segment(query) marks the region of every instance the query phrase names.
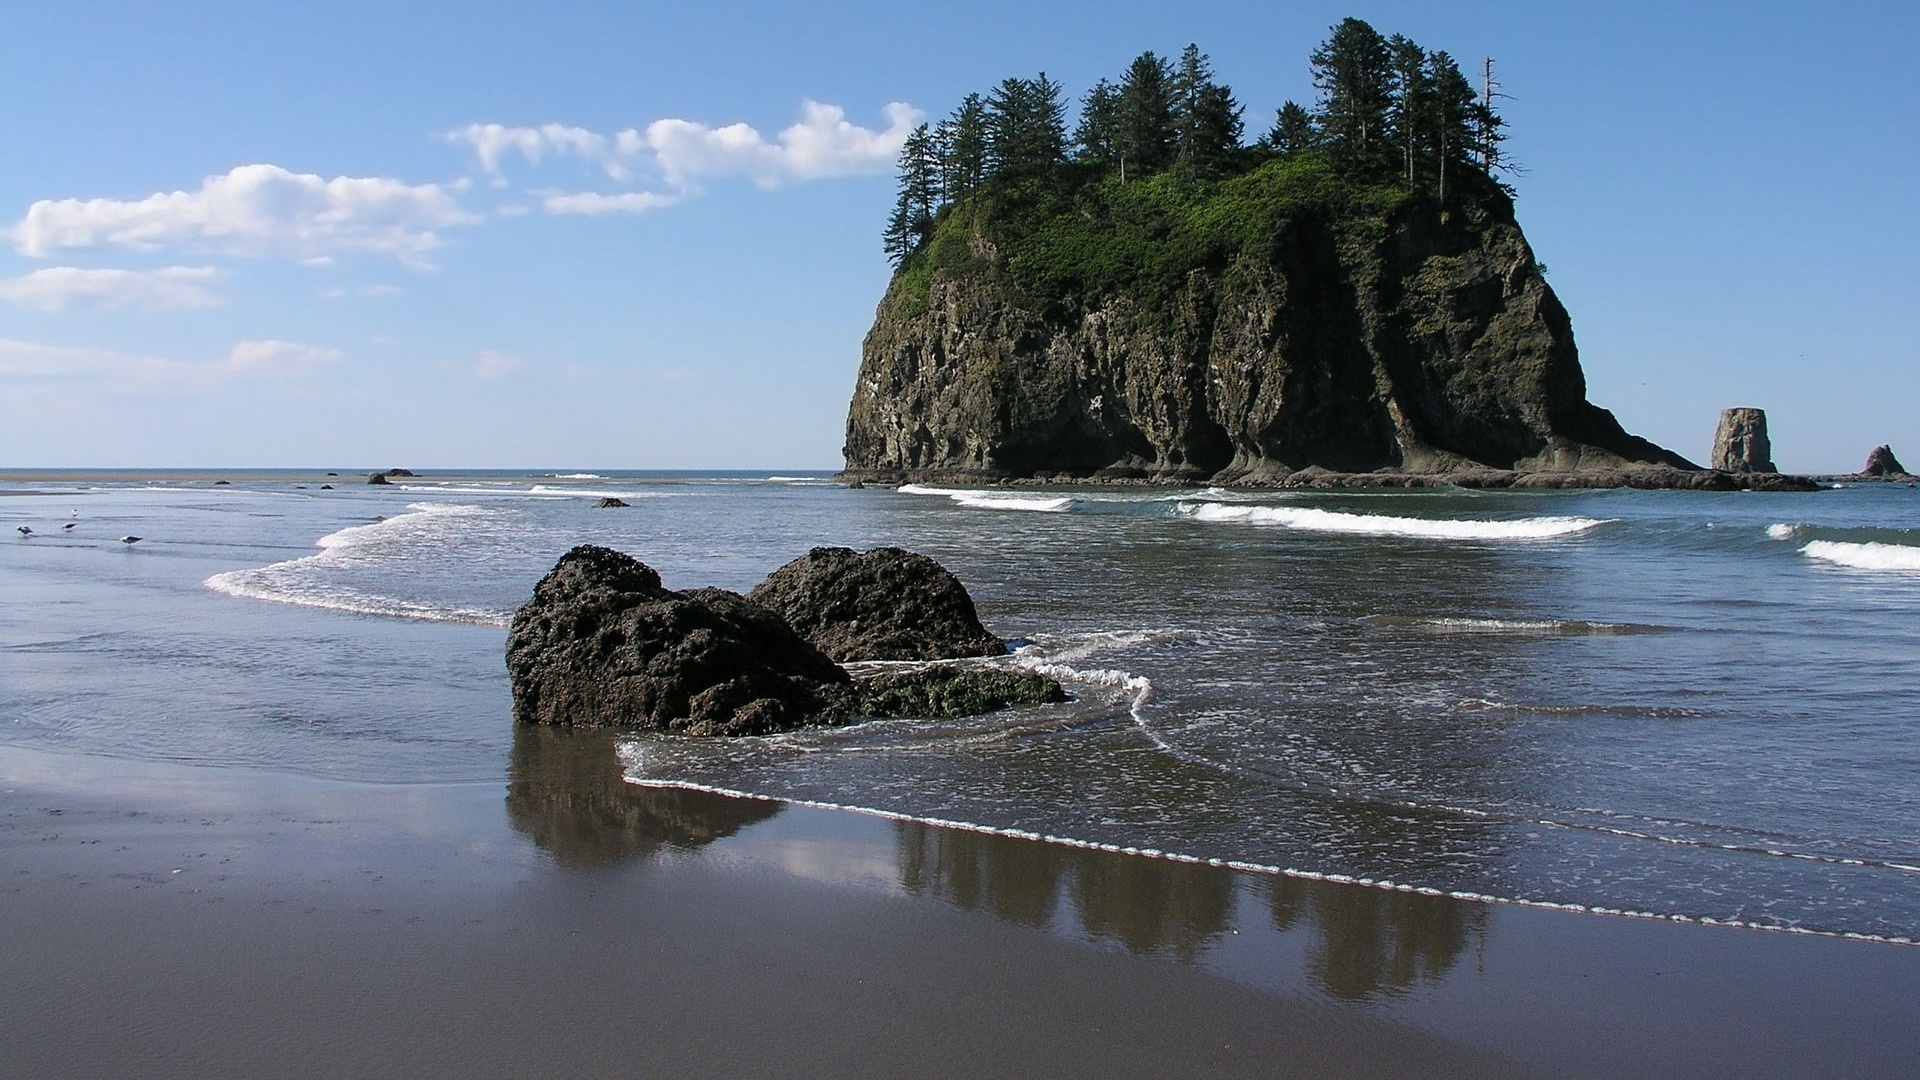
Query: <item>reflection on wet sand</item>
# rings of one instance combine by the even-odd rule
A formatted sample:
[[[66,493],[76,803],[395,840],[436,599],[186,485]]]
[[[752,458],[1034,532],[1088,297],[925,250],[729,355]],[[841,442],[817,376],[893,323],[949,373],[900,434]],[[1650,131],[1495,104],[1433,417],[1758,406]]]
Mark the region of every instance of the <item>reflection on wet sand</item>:
[[[624,781],[613,732],[567,729],[517,724],[508,773],[507,813],[510,824],[563,866],[588,867],[648,855],[668,847],[695,848],[733,834],[745,826],[774,817],[783,807],[775,802],[731,798],[697,791],[640,787]]]
[[[1483,938],[1486,921],[1486,907],[1444,896],[1353,886],[1278,876],[1266,884],[1273,928],[1285,934],[1303,923],[1312,926],[1318,938],[1308,957],[1309,976],[1333,997],[1354,1001],[1404,991],[1421,980],[1441,981],[1467,946]]]
[[[1276,933],[1312,933],[1306,975],[1331,996],[1350,1001],[1404,991],[1422,980],[1440,980],[1485,929],[1486,908],[1452,898],[1285,877],[1255,878],[1221,867],[1073,847],[901,821],[894,825],[902,887],[910,892],[1059,933],[1115,942],[1134,952],[1196,960],[1223,934],[1256,930],[1235,925],[1236,900],[1243,888],[1265,897]]]

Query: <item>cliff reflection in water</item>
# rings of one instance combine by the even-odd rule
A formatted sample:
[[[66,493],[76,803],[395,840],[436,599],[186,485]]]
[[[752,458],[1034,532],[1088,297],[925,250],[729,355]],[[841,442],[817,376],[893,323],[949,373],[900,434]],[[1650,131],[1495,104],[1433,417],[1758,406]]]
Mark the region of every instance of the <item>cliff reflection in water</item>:
[[[1305,976],[1333,998],[1356,1001],[1404,991],[1423,981],[1442,979],[1485,931],[1486,908],[1453,898],[1286,877],[1259,878],[1222,868],[899,821],[894,827],[903,889],[1037,928],[1114,942],[1135,953],[1169,955],[1185,961],[1195,961],[1226,934],[1259,932],[1252,926],[1236,926],[1237,900],[1266,901],[1273,930],[1281,934],[1310,933]]]
[[[616,752],[615,734],[608,730],[574,730],[519,723],[509,764],[506,806],[510,824],[563,866],[589,867],[656,853],[664,848],[693,849],[731,835],[745,827],[777,815],[783,807],[776,802],[738,799],[698,791],[641,787],[626,782]]]

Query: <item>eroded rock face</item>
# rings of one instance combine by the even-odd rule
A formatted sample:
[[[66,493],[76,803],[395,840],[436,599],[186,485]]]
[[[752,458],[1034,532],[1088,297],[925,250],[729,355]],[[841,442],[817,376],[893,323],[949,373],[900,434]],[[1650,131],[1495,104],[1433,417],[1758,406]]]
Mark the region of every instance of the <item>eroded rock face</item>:
[[[657,572],[629,556],[604,548],[584,545],[567,552],[535,588],[533,598],[514,615],[507,642],[507,665],[514,692],[516,719],[526,722],[584,726],[633,726],[697,734],[760,734],[798,727],[823,708],[825,689],[848,680],[846,673],[797,634],[779,616],[737,594],[714,588],[675,592],[662,587]]]
[[[780,568],[748,594],[752,600],[777,613],[821,652],[837,662],[880,660],[929,660],[995,655],[1006,652],[1005,643],[982,627],[970,596],[958,579],[931,558],[894,547],[879,547],[862,554],[843,547],[819,547]]]
[[[1888,445],[1881,445],[1871,452],[1861,472],[1865,475],[1887,477],[1908,475],[1907,471],[1896,458]]]
[[[1778,473],[1772,459],[1764,409],[1742,407],[1723,409],[1716,434],[1713,453],[1713,468],[1727,473]]]
[[[1588,402],[1569,319],[1507,207],[1444,217],[1416,206],[1385,220],[1301,216],[1262,254],[1193,269],[1172,305],[1145,304],[1125,295],[1041,304],[1015,287],[1006,254],[976,235],[968,271],[896,275],[867,337],[846,427],[845,478],[987,480],[1042,476],[1256,483],[1282,480],[1304,470],[1438,474],[1483,469],[1578,475],[1662,467],[1692,470],[1698,466],[1624,430],[1610,413]]]

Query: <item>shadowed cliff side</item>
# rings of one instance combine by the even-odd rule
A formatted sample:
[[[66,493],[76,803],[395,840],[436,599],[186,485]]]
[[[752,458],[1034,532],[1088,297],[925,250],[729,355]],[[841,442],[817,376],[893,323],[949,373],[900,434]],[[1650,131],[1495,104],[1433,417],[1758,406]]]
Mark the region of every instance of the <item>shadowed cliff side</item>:
[[[1516,222],[1507,195],[1489,182],[1455,196],[1444,210],[1424,195],[1347,183],[1314,154],[1272,161],[1226,181],[1193,185],[1168,176],[1091,183],[1069,193],[985,190],[943,209],[930,239],[902,260],[868,334],[847,424],[846,474],[849,478],[998,480],[1037,477],[1283,483],[1322,473],[1420,475],[1493,472],[1601,483],[1698,466],[1623,429],[1610,413],[1588,402],[1570,321]]]

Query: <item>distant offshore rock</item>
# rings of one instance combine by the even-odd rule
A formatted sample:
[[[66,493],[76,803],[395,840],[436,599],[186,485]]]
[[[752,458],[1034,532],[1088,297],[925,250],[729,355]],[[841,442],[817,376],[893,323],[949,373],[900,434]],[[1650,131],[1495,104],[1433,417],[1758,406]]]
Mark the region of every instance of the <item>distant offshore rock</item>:
[[[985,629],[963,584],[933,559],[895,547],[879,547],[862,554],[843,547],[818,547],[776,571],[747,595],[752,600],[776,612],[823,653],[838,662],[869,660],[928,660],[1004,654],[1006,643]]]
[[[1716,433],[1713,450],[1713,468],[1724,472],[1737,474],[1778,472],[1771,458],[1771,448],[1764,409],[1749,407],[1723,409]]]
[[[1871,451],[1862,470],[1862,475],[1890,479],[1910,479],[1908,472],[1895,456],[1889,445],[1882,444]]]
[[[595,504],[595,508],[621,508],[630,507],[629,503],[620,498],[608,496],[600,498]]]
[[[381,486],[388,485],[389,481],[386,473],[380,472],[374,472],[369,475],[367,482],[370,485]]]
[[[732,592],[711,588],[675,592],[664,588],[657,572],[628,554],[584,544],[563,555],[512,619],[505,652],[517,721],[583,727],[628,726],[698,735],[761,735],[817,723],[835,723],[870,717],[971,715],[1015,704],[1065,700],[1056,681],[1026,672],[946,668],[894,671],[857,681],[773,610]],[[827,597],[845,596],[849,586],[828,569],[814,567],[807,577]],[[892,646],[928,660],[942,648],[889,637]],[[790,575],[781,592],[800,597],[799,575]],[[832,611],[832,603],[815,602],[805,610]]]

